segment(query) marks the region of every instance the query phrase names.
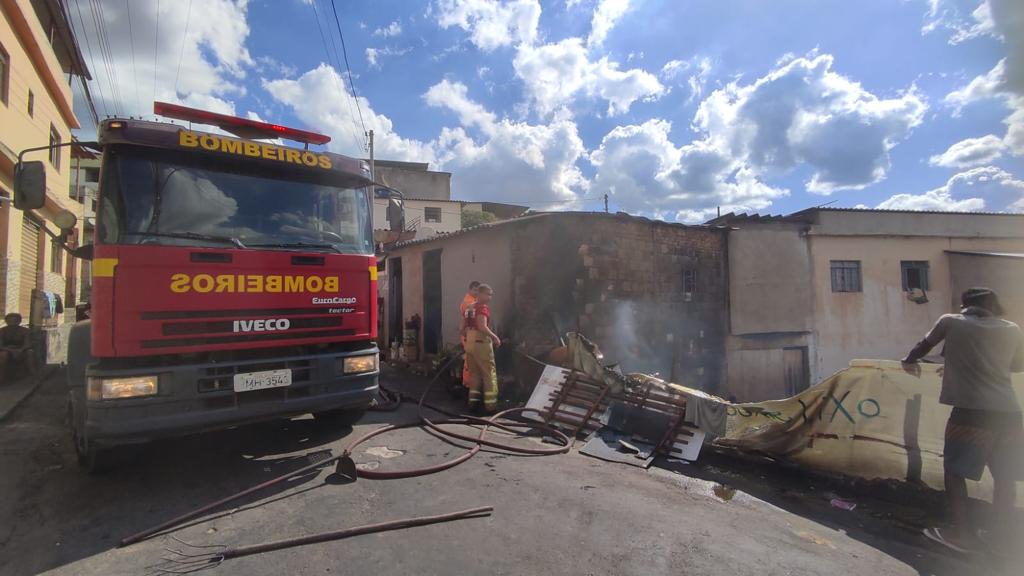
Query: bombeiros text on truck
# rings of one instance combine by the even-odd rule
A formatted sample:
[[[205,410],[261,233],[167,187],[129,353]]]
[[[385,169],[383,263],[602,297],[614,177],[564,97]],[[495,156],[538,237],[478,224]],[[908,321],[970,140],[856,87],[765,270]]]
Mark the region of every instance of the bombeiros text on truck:
[[[69,417],[80,461],[92,471],[109,464],[116,448],[149,440],[306,413],[330,422],[351,423],[368,407],[378,387],[376,260],[373,253],[371,180],[368,166],[359,160],[309,148],[331,140],[321,134],[157,102],[153,112],[164,117],[187,121],[189,125],[119,118],[101,121],[96,143],[74,143],[103,153],[94,240],[71,253],[92,262],[93,283],[90,318],[71,327],[68,351]],[[41,146],[21,152],[16,170],[15,207],[25,210],[42,210],[46,200],[45,165],[24,156],[49,150]],[[237,137],[192,130],[192,123],[214,126]],[[260,140],[288,139],[305,145],[300,149]],[[56,220],[63,229],[74,228],[74,217]]]

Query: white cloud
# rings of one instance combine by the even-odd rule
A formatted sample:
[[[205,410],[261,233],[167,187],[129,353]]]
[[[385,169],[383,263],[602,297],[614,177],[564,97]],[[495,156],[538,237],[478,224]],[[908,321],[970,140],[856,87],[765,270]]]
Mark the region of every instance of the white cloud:
[[[1024,156],[1024,97],[1015,97],[1012,101],[1011,107],[1015,110],[1003,122],[1008,125],[1007,133],[1004,139],[1004,143],[1013,155],[1018,156]]]
[[[101,0],[105,27],[111,51],[113,74],[109,74],[100,57],[98,34],[88,9],[82,8],[82,20],[75,8],[71,6],[72,22],[94,80],[90,87],[100,113],[140,116],[152,116],[152,100],[178,102],[188,105],[209,104],[219,111],[234,110],[228,99],[245,93],[242,81],[249,70],[256,65],[245,46],[249,33],[246,0],[212,0],[194,3],[189,14],[187,2],[165,2],[160,4],[159,29],[156,3],[131,2],[130,24],[126,3],[121,0]],[[90,58],[89,43],[94,51]]]
[[[689,68],[689,63],[682,60],[674,59],[665,63],[662,68],[660,74],[663,79],[667,81],[673,80],[683,72]]]
[[[390,24],[384,27],[377,28],[373,33],[374,36],[385,37],[385,38],[397,36],[402,33],[402,28],[399,22],[393,20]]]
[[[308,126],[332,136],[332,141],[328,146],[329,150],[356,157],[365,157],[366,153],[362,146],[363,137],[358,115],[345,82],[333,68],[324,63],[316,68],[306,72],[296,79],[265,80],[262,85],[275,100],[290,107],[296,116]],[[395,131],[392,121],[386,116],[375,112],[366,98],[359,96],[359,103],[367,129],[374,129],[376,157],[399,160],[434,162],[435,158],[431,145],[412,139],[403,138]]]
[[[449,109],[457,115],[461,126],[454,128],[445,128],[434,143],[441,167],[453,172],[453,192],[467,198],[529,203],[541,201],[543,209],[556,208],[554,202],[564,207],[575,206],[579,195],[586,191],[588,183],[576,164],[586,151],[575,124],[568,118],[560,117],[540,126],[498,118],[478,103],[470,99],[465,85],[445,80],[431,87],[423,97],[429,106]],[[480,133],[475,139],[470,131]]]
[[[513,66],[518,77],[524,81],[528,99],[540,115],[545,116],[573,102],[578,94],[600,98],[608,102],[607,113],[613,116],[627,112],[634,102],[656,98],[664,94],[665,88],[654,75],[640,69],[620,70],[618,64],[604,57],[595,62],[591,61],[587,50],[580,38],[570,37],[559,42],[537,46],[520,46],[513,61]]]
[[[598,149],[591,153],[590,160],[597,172],[590,190],[601,193],[608,192],[618,205],[629,211],[642,213],[671,220],[701,221],[713,214],[720,205],[724,211],[760,210],[768,207],[774,199],[788,195],[788,190],[772,187],[760,181],[749,167],[740,165],[705,141],[697,141],[677,148],[668,138],[672,123],[661,119],[651,119],[640,125],[618,126],[606,135]]]
[[[497,121],[496,116],[481,105],[469,99],[467,87],[461,83],[444,80],[429,89],[423,96],[424,100],[429,106],[447,108],[456,114],[462,126],[467,127],[476,127],[486,134],[493,134]]]
[[[950,178],[945,185],[919,195],[899,194],[881,203],[877,208],[909,210],[969,211],[989,210],[1000,211],[1015,211],[1020,209],[1024,200],[1024,181],[1018,180],[1005,171],[995,167],[988,166],[971,169],[957,174]]]
[[[989,3],[985,0],[948,0],[929,0],[929,9],[925,16],[925,23],[922,28],[922,33],[926,35],[940,30],[949,34],[948,43],[954,45],[976,38],[984,36],[996,36],[995,26]]]
[[[689,103],[701,98],[711,70],[711,63],[709,59],[705,57],[700,59],[697,64],[697,68],[696,72],[688,77],[688,84],[690,88],[690,95],[687,102]]]
[[[701,99],[708,81],[712,67],[711,59],[707,57],[695,56],[686,61],[675,59],[668,62],[661,68],[660,77],[666,82],[673,82],[680,78],[688,71],[693,71],[686,78],[686,84],[689,90],[688,104]]]
[[[294,65],[286,64],[270,56],[260,56],[254,59],[258,70],[262,76],[277,76],[292,77],[297,73],[297,69]]]
[[[959,116],[963,108],[969,104],[984,99],[1000,95],[1006,88],[1005,80],[1006,58],[999,61],[987,74],[977,76],[966,85],[951,92],[945,96],[944,103],[953,107],[953,116]]]
[[[596,8],[593,14],[591,24],[591,32],[587,40],[587,44],[592,47],[601,45],[614,25],[623,17],[629,7],[629,0],[599,0]]]
[[[574,124],[569,118],[559,117],[541,126],[500,118],[469,97],[467,86],[458,82],[443,80],[430,88],[422,97],[427,106],[453,111],[460,126],[444,128],[434,140],[427,142],[401,137],[395,130],[389,118],[376,112],[365,98],[359,98],[367,128],[375,129],[377,158],[430,162],[435,168],[453,172],[453,193],[465,198],[514,202],[551,202],[566,207],[576,206],[579,195],[586,191],[588,183],[576,164],[586,151]],[[358,140],[349,136],[359,122],[348,103],[350,99],[343,79],[330,66],[322,65],[293,80],[285,79],[264,82],[265,89],[279,102],[288,105],[303,122],[333,136],[329,149],[352,156],[365,157]],[[558,207],[554,204],[541,204],[546,208]]]
[[[516,44],[532,44],[536,38],[541,9],[538,0],[508,0],[497,2],[486,0],[438,0],[432,9],[439,25],[446,29],[455,25],[470,33],[470,41],[481,50],[492,51],[500,47]]]
[[[1008,54],[988,72],[973,79],[965,86],[953,91],[945,97],[945,103],[953,107],[953,115],[957,116],[965,105],[987,98],[1001,97],[1011,112],[1004,121],[1007,126],[1007,132],[1003,140],[1006,149],[1015,156],[1024,156],[1024,33],[1024,3],[1017,0],[987,0],[988,13],[982,17],[990,19],[994,36],[1001,38]]]
[[[1001,157],[1006,146],[1002,139],[990,134],[979,138],[968,138],[954,144],[941,154],[932,156],[929,161],[930,165],[957,168],[963,168],[991,163]]]
[[[883,99],[865,90],[860,84],[831,70],[834,61],[829,54],[812,58],[796,58],[746,86],[734,82],[710,94],[699,106],[694,125],[706,134],[711,145],[752,168],[759,174],[781,173],[806,163],[814,172],[806,187],[811,192],[827,194],[837,190],[862,188],[883,179],[889,167],[889,151],[921,122],[927,106],[913,88],[896,97]]]
[[[371,68],[381,68],[380,59],[383,57],[404,55],[408,53],[412,50],[411,47],[401,48],[387,46],[382,48],[376,48],[370,47],[366,48],[365,53],[368,64]]]

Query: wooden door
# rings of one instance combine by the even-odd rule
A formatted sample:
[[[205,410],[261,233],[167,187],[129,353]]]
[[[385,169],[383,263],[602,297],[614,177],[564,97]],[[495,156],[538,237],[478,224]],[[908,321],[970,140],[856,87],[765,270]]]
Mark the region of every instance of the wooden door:
[[[783,349],[783,356],[784,376],[786,388],[786,396],[789,397],[797,394],[808,388],[810,383],[808,356],[808,347],[793,347]]]

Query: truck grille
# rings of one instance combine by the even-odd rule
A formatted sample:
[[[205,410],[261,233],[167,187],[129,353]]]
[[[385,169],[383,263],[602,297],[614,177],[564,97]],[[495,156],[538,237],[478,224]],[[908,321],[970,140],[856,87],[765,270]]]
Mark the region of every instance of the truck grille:
[[[308,382],[312,379],[313,360],[291,360],[284,361],[248,364],[229,364],[214,366],[203,369],[198,379],[198,392],[202,393],[233,390],[233,378],[234,374],[285,369],[290,369],[292,373],[292,385]],[[259,395],[263,392],[279,392],[283,393],[290,390],[295,397],[296,388],[290,387],[249,392],[241,395],[250,398]]]

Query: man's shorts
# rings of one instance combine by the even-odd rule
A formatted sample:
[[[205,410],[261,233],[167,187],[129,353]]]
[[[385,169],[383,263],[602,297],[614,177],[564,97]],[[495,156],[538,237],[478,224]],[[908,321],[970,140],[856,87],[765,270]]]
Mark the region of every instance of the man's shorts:
[[[946,471],[960,477],[976,481],[980,480],[986,464],[994,476],[1010,478],[1017,480],[1024,479],[1024,430],[1021,413],[954,408],[946,426],[945,434],[944,467]]]

